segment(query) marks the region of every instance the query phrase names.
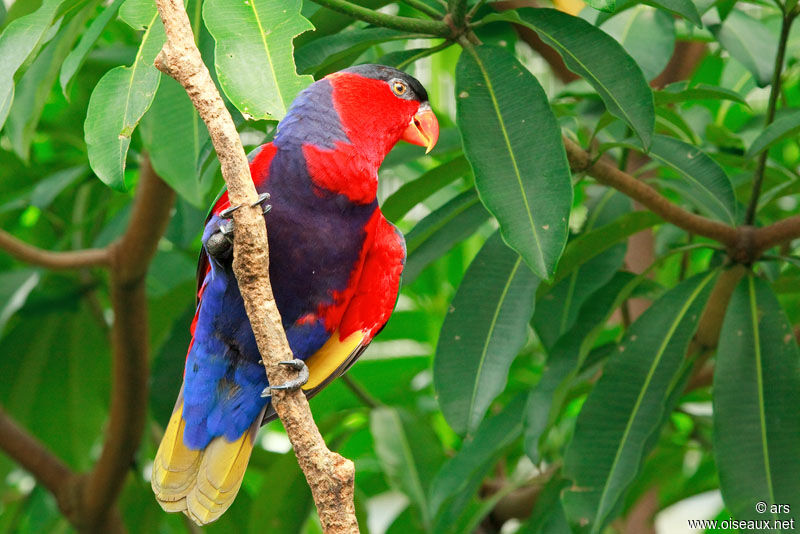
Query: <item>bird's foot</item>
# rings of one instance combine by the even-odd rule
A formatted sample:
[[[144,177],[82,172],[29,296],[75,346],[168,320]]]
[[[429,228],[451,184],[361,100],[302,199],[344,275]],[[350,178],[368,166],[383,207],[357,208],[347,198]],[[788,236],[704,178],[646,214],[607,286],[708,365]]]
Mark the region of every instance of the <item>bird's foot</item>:
[[[206,242],[206,249],[211,256],[219,261],[230,258],[232,254],[233,238],[234,228],[233,213],[243,205],[239,205],[231,206],[221,211],[218,216],[223,220],[219,223],[218,231],[211,235]],[[272,206],[264,203],[270,198],[269,193],[263,193],[259,195],[258,200],[251,205],[252,207],[261,206],[263,214],[270,212]]]
[[[304,361],[299,359],[295,359],[288,361],[282,361],[278,364],[289,367],[298,372],[298,376],[294,379],[288,381],[282,384],[273,386],[269,386],[262,391],[261,397],[267,397],[271,396],[273,390],[280,391],[293,391],[299,389],[309,381],[309,370]]]
[[[219,225],[218,230],[211,235],[205,243],[205,249],[211,257],[218,261],[226,260],[232,258],[233,244],[233,235],[234,223],[232,219],[225,219]]]

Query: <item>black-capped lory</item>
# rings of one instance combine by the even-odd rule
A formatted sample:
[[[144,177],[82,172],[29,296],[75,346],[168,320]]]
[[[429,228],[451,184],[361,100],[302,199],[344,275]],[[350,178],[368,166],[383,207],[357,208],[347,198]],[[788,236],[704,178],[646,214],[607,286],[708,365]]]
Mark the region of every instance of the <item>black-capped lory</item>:
[[[396,301],[406,254],[403,235],[385,219],[376,201],[378,170],[386,155],[400,139],[426,147],[429,152],[438,139],[438,124],[423,86],[414,78],[394,68],[377,65],[359,65],[327,76],[300,92],[278,127],[273,141],[260,147],[251,157],[250,173],[264,206],[268,230],[271,284],[296,367],[307,381],[278,387],[301,387],[309,397],[315,394],[352,365],[391,316]],[[225,193],[214,205],[205,226],[198,275],[198,303],[185,367],[183,385],[153,464],[151,483],[158,501],[167,512],[184,512],[199,525],[214,521],[230,506],[239,490],[259,427],[276,417],[270,406],[270,389],[232,268],[232,209]]]

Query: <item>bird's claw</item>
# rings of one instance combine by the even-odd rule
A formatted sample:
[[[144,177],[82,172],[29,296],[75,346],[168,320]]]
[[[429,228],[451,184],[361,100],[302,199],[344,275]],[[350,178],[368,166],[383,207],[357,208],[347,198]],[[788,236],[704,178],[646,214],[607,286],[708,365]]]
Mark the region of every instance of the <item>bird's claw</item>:
[[[219,213],[219,217],[223,219],[230,219],[233,217],[233,213],[244,205],[239,204],[237,205],[230,206],[226,208]]]
[[[262,213],[266,213],[270,211],[272,207],[270,204],[264,204],[264,202],[270,199],[270,193],[261,193],[256,201],[249,206],[253,207],[260,206],[262,207]],[[235,211],[243,207],[243,204],[238,204],[236,205],[230,206],[219,213],[219,217],[223,219],[231,219]]]
[[[262,206],[262,213],[267,214],[272,208],[272,204],[263,204],[270,199],[270,193],[263,193],[259,195],[258,200],[251,205],[251,207]]]
[[[226,240],[232,244],[233,242],[234,221],[231,219],[226,219],[223,223],[219,225],[219,232]]]
[[[294,379],[288,381],[282,384],[273,386],[269,386],[262,391],[261,397],[270,397],[273,391],[293,391],[299,389],[309,381],[309,370],[304,361],[299,359],[295,359],[288,361],[282,361],[278,364],[289,367],[298,372],[298,376]]]

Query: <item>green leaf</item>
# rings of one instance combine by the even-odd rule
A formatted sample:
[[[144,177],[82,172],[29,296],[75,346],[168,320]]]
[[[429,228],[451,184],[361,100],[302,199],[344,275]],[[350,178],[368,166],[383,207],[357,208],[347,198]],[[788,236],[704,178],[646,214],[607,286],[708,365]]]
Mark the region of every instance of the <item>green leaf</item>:
[[[587,2],[589,6],[597,10],[604,12],[611,13],[616,10],[616,0],[588,0]]]
[[[650,157],[681,174],[687,181],[686,183],[694,194],[686,199],[706,215],[730,224],[735,224],[735,217],[737,206],[732,184],[729,178],[720,165],[700,149],[692,145],[673,138],[661,135],[656,135],[648,153]],[[634,143],[635,148],[642,149]]]
[[[444,464],[436,475],[430,489],[430,509],[436,519],[437,531],[443,530],[455,522],[476,492],[486,474],[510,445],[515,442],[522,432],[522,414],[526,397],[520,394],[514,397],[501,412],[483,421],[471,440],[465,440],[458,452]]]
[[[16,357],[0,359],[0,400],[3,406],[14,418],[74,469],[88,469],[94,462],[92,452],[106,420],[109,391],[108,381],[110,356],[106,332],[98,327],[91,314],[75,295],[69,304],[78,308],[73,310],[46,311],[29,316],[8,331],[2,341],[4,350]]]
[[[64,96],[68,98],[68,89],[74,76],[82,66],[89,52],[107,25],[117,12],[124,0],[114,0],[111,4],[104,8],[103,12],[97,17],[92,22],[83,34],[80,39],[77,46],[73,49],[65,59],[61,67],[59,79]]]
[[[131,15],[125,20],[136,25],[146,18],[147,26],[133,64],[129,67],[121,66],[113,68],[104,75],[94,89],[90,98],[84,127],[90,165],[95,173],[105,183],[116,190],[125,190],[124,171],[131,137],[139,121],[150,106],[158,88],[161,76],[153,63],[165,40],[164,29],[153,4],[149,4],[145,13],[136,11],[135,17]],[[137,0],[129,0],[120,10],[121,17],[127,5]]]
[[[569,534],[571,531],[560,499],[561,493],[569,484],[566,480],[555,474],[541,490],[537,497],[529,519],[521,525],[518,534]]]
[[[68,187],[87,175],[89,168],[85,165],[81,165],[58,171],[38,182],[30,194],[30,204],[40,209],[44,209],[50,206],[55,198]]]
[[[703,26],[698,10],[694,3],[690,0],[650,0],[644,3],[663,9],[680,16],[690,21],[698,28],[702,28]]]
[[[204,175],[198,171],[198,163],[202,148],[209,139],[208,131],[200,118],[182,86],[171,78],[165,78],[161,83],[150,110],[142,120],[141,131],[144,144],[148,151],[151,162],[157,174],[179,194],[196,207],[205,208],[206,198],[213,181],[202,179]]]
[[[385,28],[374,27],[347,31],[319,38],[298,49],[295,54],[295,60],[298,72],[309,74],[317,72],[324,75],[332,71],[331,66],[337,64],[347,57],[356,58],[367,49],[377,44],[389,41],[414,39],[424,37],[424,35]]]
[[[456,68],[457,119],[461,131],[465,153],[473,168],[476,187],[483,203],[499,222],[503,237],[540,278],[550,278],[566,241],[572,196],[570,175],[559,128],[543,90],[534,77],[506,50],[485,45],[467,48],[461,55]]]
[[[626,122],[634,131],[645,146],[649,146],[654,131],[655,115],[652,92],[638,65],[614,39],[582,19],[551,9],[524,8],[519,10],[489,15],[485,21],[503,20],[524,25],[536,31],[545,42],[557,50],[564,60],[568,68],[582,77],[593,86],[603,100],[609,112]]]
[[[545,435],[547,429],[553,424],[565,401],[570,384],[581,368],[603,326],[618,307],[644,279],[625,272],[619,272],[606,284],[591,294],[579,311],[578,317],[573,327],[560,337],[549,351],[547,362],[538,383],[531,389],[526,406],[525,435],[525,447],[527,455],[537,464],[540,460],[539,444]]]
[[[565,454],[565,475],[572,479],[575,489],[564,495],[565,509],[574,523],[591,524],[591,533],[598,533],[611,518],[653,443],[651,438],[659,431],[665,415],[671,411],[668,401],[675,385],[683,376],[686,351],[716,276],[716,271],[694,277],[678,285],[652,304],[628,330],[618,349],[606,364],[602,375],[584,403],[576,424],[574,436]]]
[[[755,76],[759,86],[765,86],[771,82],[775,59],[777,52],[777,37],[758,19],[741,11],[734,9],[721,25],[710,26],[718,41],[731,55],[745,66]]]
[[[10,22],[0,36],[0,129],[4,125],[14,98],[14,78],[17,71],[44,43],[58,11],[64,0],[44,0],[40,8],[33,12]]]
[[[534,308],[534,296],[539,280],[526,266],[519,255],[504,244],[499,233],[495,233],[485,244],[468,268],[446,315],[439,337],[434,364],[434,384],[441,410],[448,423],[458,434],[473,433],[481,422],[491,402],[505,388],[509,367],[527,339],[528,324]]]
[[[612,17],[601,25],[601,29],[616,39],[624,48],[642,69],[645,79],[651,80],[660,74],[664,69],[672,56],[675,45],[675,29],[673,16],[663,11],[647,6],[638,5]]]
[[[607,283],[622,265],[627,248],[625,241],[620,241],[601,254],[596,256],[584,264],[572,269],[568,276],[557,284],[537,301],[536,310],[533,319],[533,324],[543,344],[547,347],[551,347],[561,335],[573,325],[583,303],[593,292]],[[591,209],[589,218],[584,229],[584,233],[613,222],[631,211],[632,203],[628,198],[612,189],[608,189],[597,201]]]
[[[465,156],[461,155],[428,171],[415,180],[405,183],[382,203],[381,209],[385,217],[392,222],[397,222],[414,207],[434,193],[460,177],[470,174],[471,170],[468,162]]]
[[[0,300],[3,304],[0,307],[0,334],[2,333],[10,317],[20,309],[25,303],[29,294],[36,286],[39,283],[41,276],[39,272],[34,270],[19,270],[0,273]]]
[[[789,506],[793,510],[800,510],[800,457],[797,453],[797,445],[800,441],[800,419],[797,414],[797,406],[800,401],[800,356],[791,325],[767,282],[750,275],[739,283],[732,296],[724,318],[716,359],[713,388],[713,404],[714,424],[713,433],[714,453],[719,472],[720,486],[725,503],[732,516],[738,520],[789,520]],[[761,500],[769,505],[786,504],[787,509],[778,513],[768,508],[763,514],[756,511],[755,504]]]
[[[543,294],[556,284],[571,274],[575,268],[583,264],[612,247],[629,236],[658,224],[663,221],[655,214],[648,211],[636,211],[619,217],[613,222],[583,234],[569,242],[562,257],[558,270],[551,283],[540,288],[540,294]]]
[[[429,263],[445,254],[456,244],[472,234],[488,219],[489,215],[483,207],[474,191],[468,191],[456,197],[423,219],[406,235],[407,261],[403,271],[403,285],[410,284]]]
[[[641,3],[649,5],[666,11],[682,17],[688,20],[698,28],[702,28],[703,25],[697,8],[691,0],[647,0]],[[630,8],[635,7],[640,4],[638,0],[623,0],[617,3],[616,12],[612,14],[604,13],[600,13],[595,23],[598,26],[602,25],[608,19]]]
[[[753,142],[747,151],[745,158],[749,159],[755,157],[764,150],[785,139],[792,137],[796,137],[800,130],[800,110],[795,109],[783,113],[763,130]]]
[[[728,88],[720,87],[704,84],[698,84],[690,86],[686,81],[670,84],[663,89],[654,93],[655,103],[658,106],[665,104],[686,102],[696,100],[727,100],[739,103],[743,105],[747,105],[745,99],[738,93]]]
[[[308,485],[298,465],[295,455],[291,452],[282,455],[276,460],[272,459],[268,468],[263,471],[263,482],[261,491],[256,494],[254,502],[251,508],[248,532],[278,532],[286,533],[301,532],[304,525],[313,506],[313,499]]]
[[[7,119],[6,130],[15,152],[24,161],[28,161],[30,145],[51,90],[59,71],[59,67],[77,38],[95,7],[95,2],[90,2],[61,28],[57,34],[42,50],[18,82],[15,91],[15,98]]]
[[[392,484],[409,496],[418,514],[422,526],[425,532],[432,532],[432,519],[428,505],[427,493],[433,477],[444,459],[438,439],[427,424],[414,418],[410,413],[389,407],[374,409],[371,414],[371,430],[375,443],[375,452],[383,468],[384,472]]]
[[[246,118],[278,120],[284,117],[292,101],[298,93],[314,80],[309,76],[300,76],[296,73],[293,57],[293,37],[313,28],[310,22],[300,14],[300,0],[249,0],[245,2],[230,2],[226,0],[207,0],[203,6],[203,18],[207,28],[216,41],[215,56],[215,66],[221,87],[228,98]]]
[[[147,295],[154,298],[163,296],[181,284],[195,279],[195,270],[196,258],[190,258],[184,251],[172,250],[159,250],[154,257],[147,274]]]

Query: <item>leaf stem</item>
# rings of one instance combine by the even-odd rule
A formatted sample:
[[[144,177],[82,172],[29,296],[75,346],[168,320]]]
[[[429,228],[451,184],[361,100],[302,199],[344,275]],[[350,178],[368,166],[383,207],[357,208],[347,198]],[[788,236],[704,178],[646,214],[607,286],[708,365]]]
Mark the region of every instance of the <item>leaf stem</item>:
[[[452,18],[454,25],[458,28],[464,27],[466,16],[466,0],[448,0],[448,11]]]
[[[781,90],[781,78],[784,60],[790,29],[795,17],[793,12],[782,17],[781,33],[776,57],[766,117],[764,127],[768,126],[773,122],[776,111],[777,100]],[[768,152],[768,150],[763,150],[759,157],[754,175],[751,195],[745,218],[745,224],[751,226],[754,222],[759,198],[761,191]]]
[[[363,388],[360,384],[347,374],[345,374],[340,377],[343,382],[360,401],[366,406],[375,409],[384,405]]]
[[[317,4],[352,17],[378,26],[405,31],[416,32],[442,37],[450,37],[452,32],[450,28],[446,23],[435,20],[425,20],[408,17],[396,16],[378,12],[358,5],[345,0],[314,0]]]
[[[466,19],[469,20],[472,18],[483,5],[486,1],[487,0],[480,0],[474,4],[467,13],[466,15]]]
[[[454,41],[448,40],[436,46],[422,51],[406,59],[397,65],[397,69],[403,70],[409,65],[414,62],[425,57],[432,55],[441,51],[449,47],[454,44]]]
[[[431,6],[420,0],[401,0],[402,2],[415,9],[421,12],[435,20],[441,20],[444,14]]]

